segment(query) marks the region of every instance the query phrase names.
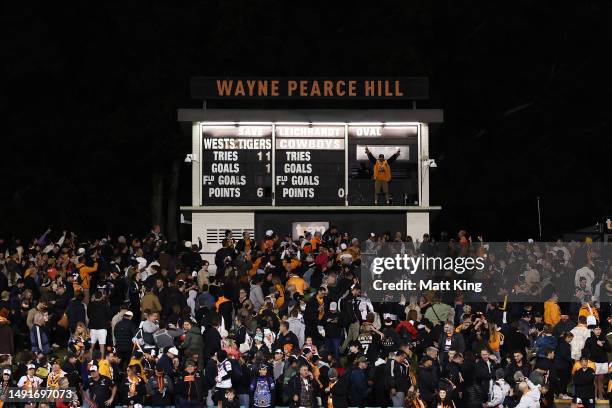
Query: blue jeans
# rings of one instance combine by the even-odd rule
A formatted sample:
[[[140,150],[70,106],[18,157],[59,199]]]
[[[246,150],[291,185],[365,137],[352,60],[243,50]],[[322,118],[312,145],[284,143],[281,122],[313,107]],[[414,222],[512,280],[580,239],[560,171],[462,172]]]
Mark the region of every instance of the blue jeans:
[[[240,404],[241,407],[245,407],[248,408],[250,405],[250,398],[249,394],[238,394],[238,397]]]

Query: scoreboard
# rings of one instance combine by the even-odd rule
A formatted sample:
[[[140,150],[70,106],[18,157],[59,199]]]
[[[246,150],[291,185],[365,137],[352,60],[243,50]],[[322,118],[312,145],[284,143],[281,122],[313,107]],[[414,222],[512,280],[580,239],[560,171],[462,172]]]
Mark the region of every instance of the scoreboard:
[[[345,168],[344,164],[345,134],[344,126],[275,126],[276,144],[275,201],[277,205],[306,205],[315,203],[319,205],[345,205]]]
[[[270,205],[272,200],[272,126],[241,126],[217,125],[217,126],[202,126],[202,176],[203,192],[202,202],[206,205],[225,205],[229,204],[242,205]]]
[[[399,150],[401,154],[391,166],[393,176],[391,188],[394,197],[393,205],[405,205],[407,195],[414,197],[417,193],[417,176],[419,124],[279,123],[221,123],[201,122],[201,139],[202,205],[219,206],[333,206],[372,205],[374,200],[371,159],[365,153],[366,145],[375,156],[382,153],[388,158]]]

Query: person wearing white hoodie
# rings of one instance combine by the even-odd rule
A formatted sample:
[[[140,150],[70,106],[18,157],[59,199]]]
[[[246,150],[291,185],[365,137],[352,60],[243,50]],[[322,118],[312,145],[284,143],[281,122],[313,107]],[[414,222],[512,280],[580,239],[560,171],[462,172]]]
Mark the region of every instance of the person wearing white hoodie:
[[[298,339],[299,347],[302,348],[304,344],[305,340],[305,325],[299,304],[296,304],[291,311],[287,322],[289,325],[289,330],[295,334]]]
[[[502,407],[505,399],[509,394],[510,389],[510,385],[504,380],[505,371],[501,368],[496,370],[495,374],[496,376],[496,380],[493,385],[491,396],[489,401],[485,403],[485,407],[495,408]]]
[[[571,356],[574,360],[578,361],[580,359],[586,340],[591,336],[591,331],[587,327],[586,316],[579,316],[578,321],[578,325],[571,330],[571,332],[574,336],[570,344],[571,348]]]

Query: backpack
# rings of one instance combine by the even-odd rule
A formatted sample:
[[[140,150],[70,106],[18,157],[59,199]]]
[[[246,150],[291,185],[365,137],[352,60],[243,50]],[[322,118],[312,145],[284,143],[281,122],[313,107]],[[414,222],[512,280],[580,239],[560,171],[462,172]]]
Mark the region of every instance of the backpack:
[[[170,347],[174,346],[174,341],[172,336],[170,335],[166,329],[162,329],[152,334],[153,340],[154,338],[154,343],[157,347],[161,349],[162,348]]]

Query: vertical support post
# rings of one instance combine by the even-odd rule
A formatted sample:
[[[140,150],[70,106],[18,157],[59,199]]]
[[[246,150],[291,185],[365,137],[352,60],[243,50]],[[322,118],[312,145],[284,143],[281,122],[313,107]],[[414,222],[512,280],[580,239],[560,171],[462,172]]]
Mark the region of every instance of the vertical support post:
[[[192,173],[192,206],[196,207],[202,205],[202,173],[201,169],[202,163],[202,150],[201,141],[202,139],[201,122],[192,122],[192,153],[195,158],[191,163]]]

